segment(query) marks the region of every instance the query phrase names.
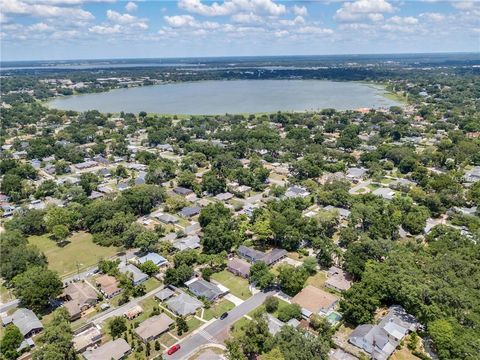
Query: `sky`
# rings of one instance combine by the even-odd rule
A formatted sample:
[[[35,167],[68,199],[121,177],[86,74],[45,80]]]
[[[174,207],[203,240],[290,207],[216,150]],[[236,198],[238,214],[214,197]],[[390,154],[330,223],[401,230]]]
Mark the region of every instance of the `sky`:
[[[333,0],[311,1],[249,0],[181,0],[131,1],[109,0],[0,0],[0,26],[1,60],[28,60],[175,57],[354,54],[452,52],[480,52],[480,0]]]

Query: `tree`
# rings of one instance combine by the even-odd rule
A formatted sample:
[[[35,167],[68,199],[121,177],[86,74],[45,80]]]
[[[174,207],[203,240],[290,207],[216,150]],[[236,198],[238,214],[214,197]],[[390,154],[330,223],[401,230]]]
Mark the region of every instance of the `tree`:
[[[113,339],[115,339],[121,336],[127,329],[126,321],[124,317],[120,316],[117,316],[111,319],[108,325],[109,332]]]
[[[278,311],[278,319],[284,322],[288,322],[289,320],[294,318],[298,320],[302,319],[302,314],[301,307],[297,304],[289,304],[285,306],[280,307]]]
[[[15,289],[15,293],[20,300],[22,305],[35,311],[39,311],[45,308],[49,304],[49,300],[54,298],[61,294],[63,284],[57,273],[43,267],[34,266],[29,268],[23,273],[18,275],[13,278],[13,282]]]
[[[68,227],[64,225],[55,225],[52,229],[52,236],[56,242],[61,243],[65,241],[69,234],[70,233]]]
[[[184,333],[188,332],[189,328],[187,323],[183,317],[181,316],[179,316],[176,318],[177,334],[180,336]]]
[[[204,228],[204,233],[202,239],[203,251],[208,254],[217,254],[223,251],[230,252],[233,246],[239,242],[238,234],[233,227],[234,224],[232,222],[223,220],[225,221],[211,223]]]
[[[216,195],[225,191],[226,189],[226,183],[225,179],[222,175],[215,171],[208,171],[203,175],[202,180],[202,190],[212,195]]]
[[[153,231],[147,230],[148,231],[141,232],[136,238],[134,242],[134,246],[138,247],[143,251],[149,251],[153,249],[155,244],[158,242],[158,235],[157,233]]]
[[[265,300],[264,302],[265,308],[268,313],[274,313],[278,308],[279,304],[279,300],[277,297],[273,296],[268,296]]]
[[[260,261],[252,265],[250,269],[250,274],[249,278],[250,282],[254,284],[261,289],[269,288],[274,283],[275,277],[269,270],[268,266],[264,262]]]
[[[205,227],[210,223],[219,221],[223,219],[229,219],[231,215],[230,210],[221,203],[214,203],[208,205],[201,210],[199,217],[199,222],[203,229]]]
[[[228,360],[247,360],[247,358],[243,353],[240,341],[237,339],[227,339],[225,342],[227,350],[226,356]]]
[[[287,294],[291,296],[295,295],[302,290],[305,283],[308,277],[307,271],[302,267],[298,267],[296,268],[290,265],[282,265],[278,267],[279,274],[278,276],[280,288]]]
[[[319,334],[317,337],[303,331],[295,329],[290,326],[284,326],[275,336],[274,342],[275,346],[279,348],[285,360],[312,360],[310,359],[327,360],[329,357],[329,352],[331,347],[330,342],[330,334]]]
[[[76,359],[76,353],[73,344],[73,333],[70,324],[70,317],[65,308],[58,308],[53,314],[52,321],[46,325],[43,333],[40,338],[40,343],[43,345],[34,352],[33,357],[36,360],[48,360],[52,359],[71,360]]]
[[[279,348],[273,348],[272,350],[267,353],[263,354],[260,359],[261,360],[285,360],[285,359],[282,353]]]
[[[178,268],[170,268],[166,271],[164,279],[165,284],[171,284],[177,286],[183,285],[184,283],[190,279],[193,275],[193,269],[189,266],[185,264],[181,264]]]
[[[321,334],[326,334],[330,332],[331,328],[330,324],[327,319],[328,318],[320,316],[317,314],[313,314],[310,318],[310,326],[316,331]]]
[[[150,276],[158,272],[158,267],[152,260],[148,260],[143,263],[144,264],[139,264],[138,267],[139,267],[141,271]]]
[[[268,329],[268,324],[266,320],[263,315],[256,315],[252,320],[248,322],[245,328],[243,336],[240,337],[240,341],[243,352],[248,358],[253,358],[258,355],[270,350],[272,346],[272,336]]]
[[[315,258],[311,257],[306,257],[302,265],[309,275],[313,275],[316,273],[317,269],[317,261]]]
[[[17,349],[18,349],[24,338],[19,329],[15,325],[11,324],[6,327],[4,331],[4,334],[0,342],[0,354],[2,354],[2,358],[9,360],[13,360],[17,359],[18,355]]]

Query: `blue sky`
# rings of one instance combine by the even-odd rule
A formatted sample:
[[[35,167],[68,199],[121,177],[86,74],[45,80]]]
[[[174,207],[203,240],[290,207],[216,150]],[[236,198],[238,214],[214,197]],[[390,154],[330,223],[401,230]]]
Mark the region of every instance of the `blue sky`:
[[[1,42],[1,60],[122,58],[219,56],[349,54],[380,53],[480,51],[480,0],[360,0],[290,1],[268,0],[185,0],[169,1],[61,0],[0,0]]]

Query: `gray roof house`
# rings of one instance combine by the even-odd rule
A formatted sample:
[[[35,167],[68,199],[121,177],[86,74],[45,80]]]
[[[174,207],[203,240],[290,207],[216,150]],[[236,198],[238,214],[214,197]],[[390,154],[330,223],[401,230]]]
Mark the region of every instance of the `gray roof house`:
[[[203,297],[211,301],[213,301],[219,298],[225,294],[219,287],[212,283],[203,279],[194,279],[184,283],[192,293],[199,297]]]
[[[402,340],[408,333],[417,329],[418,324],[415,318],[411,315],[407,314],[405,310],[400,306],[392,306],[386,316],[382,319],[378,325],[365,324],[357,327],[349,336],[349,342],[370,354],[374,360],[385,360],[389,358]]]
[[[238,276],[245,277],[243,278],[248,278],[249,276],[251,264],[244,260],[237,258],[233,258],[228,261],[227,267],[228,271],[229,271]]]
[[[130,345],[122,337],[104,344],[93,350],[88,350],[82,354],[88,360],[118,360],[123,359],[130,353],[131,349]]]
[[[351,180],[357,180],[357,181],[362,179],[366,176],[367,170],[368,169],[363,168],[359,168],[353,167],[348,169],[347,168],[347,172],[346,177]]]
[[[180,251],[188,249],[195,249],[199,247],[200,247],[200,239],[198,235],[193,235],[178,239],[174,240],[173,247],[174,247]]]
[[[12,323],[17,327],[25,338],[31,337],[33,335],[39,332],[43,329],[43,325],[33,311],[25,308],[21,308],[16,311],[10,316],[4,317],[2,320],[4,327]]]
[[[304,188],[299,186],[290,186],[285,193],[285,197],[289,198],[300,197],[304,198],[308,196],[311,193]]]
[[[374,195],[379,196],[387,200],[391,200],[395,196],[395,192],[389,188],[378,188],[371,193]]]
[[[170,326],[175,322],[171,318],[164,313],[151,317],[142,322],[138,327],[134,329],[136,335],[145,343],[146,343],[157,338],[162,334],[170,329]]]
[[[185,196],[193,193],[193,190],[187,188],[181,187],[177,187],[173,189],[174,192],[179,195]]]
[[[165,303],[171,311],[180,316],[185,316],[190,314],[194,314],[198,309],[202,307],[202,302],[183,292],[177,296],[170,299]]]
[[[287,254],[286,250],[274,248],[271,252],[265,253],[242,245],[237,249],[237,254],[242,257],[253,263],[261,261],[265,262],[269,266],[274,264],[285,257]]]
[[[175,224],[179,222],[179,219],[176,217],[172,215],[168,214],[164,214],[157,216],[158,220],[166,224]]]
[[[167,300],[175,294],[175,292],[168,288],[163,288],[163,289],[159,291],[154,295],[158,300],[163,301]]]
[[[119,267],[119,271],[124,274],[131,273],[133,277],[132,280],[134,286],[138,285],[142,283],[148,279],[149,277],[134,265],[133,264],[129,264],[127,265],[122,265]]]
[[[178,214],[183,217],[185,218],[189,218],[194,216],[200,213],[201,209],[200,207],[194,206],[192,207],[184,207]]]

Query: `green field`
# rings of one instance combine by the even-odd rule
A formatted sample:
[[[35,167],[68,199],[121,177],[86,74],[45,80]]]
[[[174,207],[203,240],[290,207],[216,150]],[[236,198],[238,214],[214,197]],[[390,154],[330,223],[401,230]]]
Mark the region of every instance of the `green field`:
[[[212,279],[218,282],[229,289],[231,294],[243,300],[248,299],[252,295],[248,288],[248,280],[237,276],[224,269],[223,271],[216,273],[211,276]]]
[[[90,267],[96,265],[101,258],[108,258],[115,255],[118,249],[114,247],[103,247],[93,243],[91,234],[83,232],[74,233],[69,239],[69,243],[62,247],[58,246],[55,241],[51,240],[48,234],[40,236],[33,236],[29,237],[29,243],[37,246],[47,257],[50,269],[57,271],[61,277],[71,276],[77,272]]]
[[[324,288],[324,284],[326,280],[326,275],[325,271],[319,271],[314,275],[309,277],[306,282],[306,285],[310,285],[314,286],[318,288]]]

